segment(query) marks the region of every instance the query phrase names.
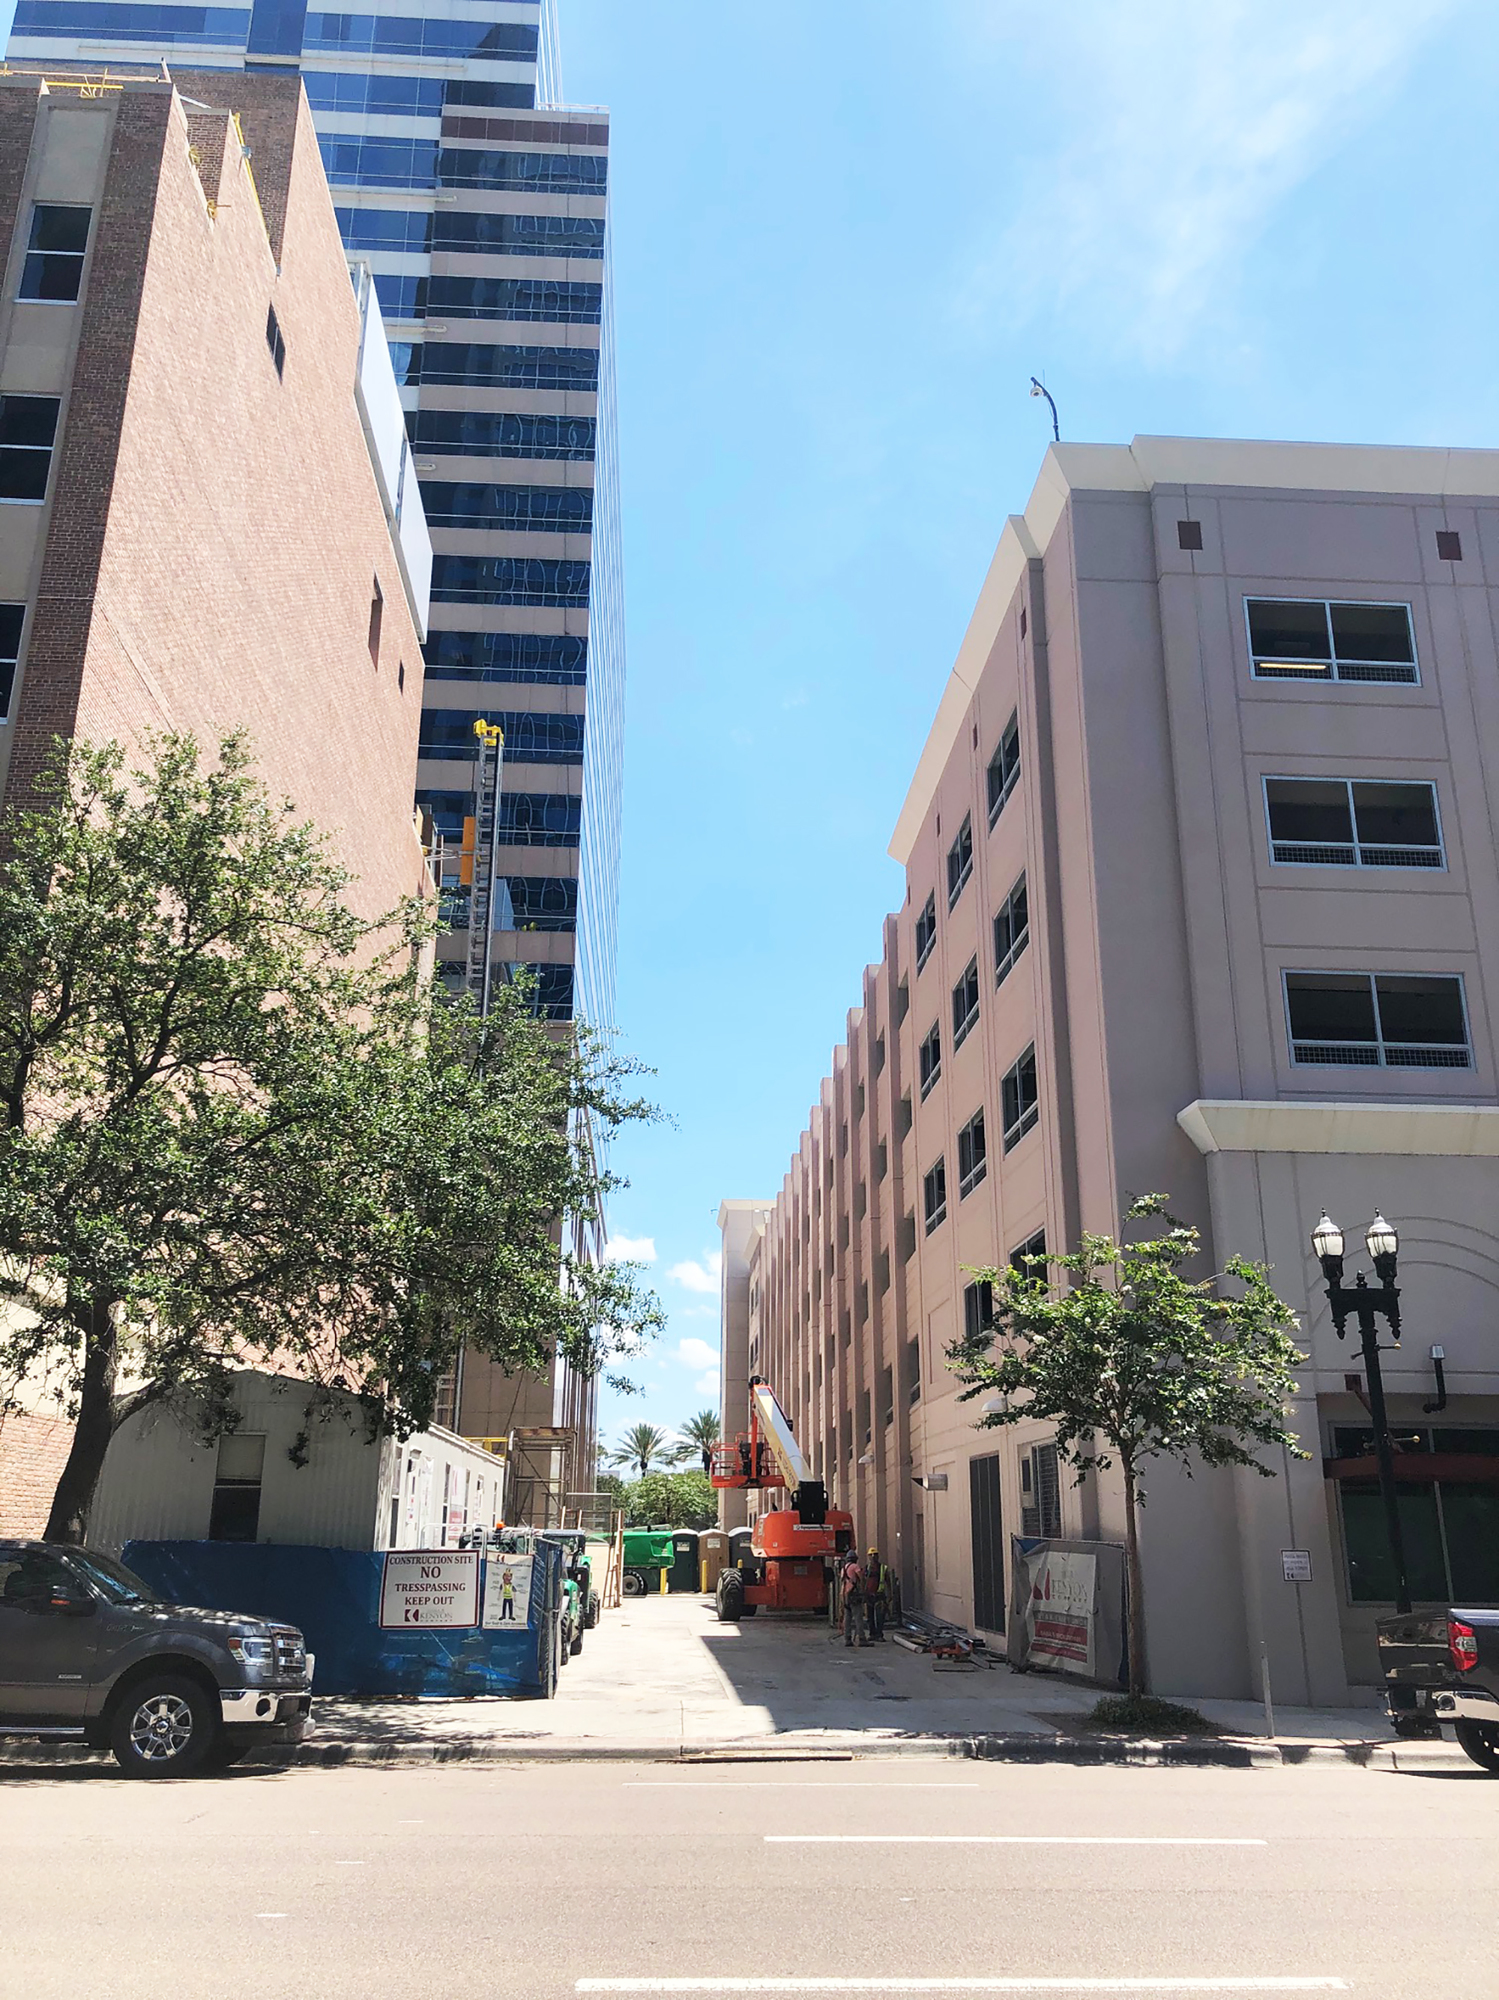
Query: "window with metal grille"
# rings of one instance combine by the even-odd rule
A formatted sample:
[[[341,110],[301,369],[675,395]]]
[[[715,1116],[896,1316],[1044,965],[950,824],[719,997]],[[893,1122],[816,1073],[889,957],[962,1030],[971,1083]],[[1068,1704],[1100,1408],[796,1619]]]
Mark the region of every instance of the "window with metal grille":
[[[925,1230],[930,1235],[946,1217],[947,1205],[945,1159],[940,1159],[924,1174],[923,1187]]]
[[[921,1098],[925,1099],[941,1073],[941,1055],[940,1026],[935,1022],[921,1043],[918,1054]]]
[[[1046,1539],[1058,1539],[1062,1533],[1058,1452],[1054,1443],[1032,1446],[1021,1458],[1022,1536]]]
[[[1032,1045],[1018,1060],[1002,1080],[1002,1103],[1003,1145],[1006,1152],[1014,1148],[1038,1122],[1038,1095],[1035,1051]]]
[[[964,1327],[966,1339],[973,1340],[994,1328],[993,1284],[987,1280],[977,1280],[966,1285],[963,1293]]]
[[[956,1050],[979,1020],[979,983],[978,964],[976,956],[971,961],[952,991],[953,1041]]]
[[[1029,943],[1027,884],[1023,873],[1013,887],[993,922],[996,986],[1001,985]]]
[[[1014,789],[1020,773],[1020,752],[1017,711],[1007,724],[988,767],[987,784],[989,823],[992,827]]]
[[[1462,977],[1455,974],[1414,975],[1410,974],[1285,971],[1284,982],[1291,1053],[1296,1064],[1417,1068],[1469,1068],[1472,1061]]]
[[[936,940],[936,910],[934,892],[929,897],[915,924],[915,947],[917,971],[922,969],[930,956]]]
[[[950,911],[955,906],[972,872],[973,858],[973,844],[971,815],[965,815],[957,837],[949,851],[947,859],[948,901]]]
[[[1005,1575],[1006,1547],[1002,1529],[1000,1469],[999,1454],[989,1454],[970,1460],[971,1545],[974,1599],[974,1624],[981,1630],[1001,1634],[1005,1628]]]
[[[92,211],[88,206],[38,204],[33,206],[31,230],[17,297],[25,302],[74,303],[79,297]]]
[[[959,1200],[966,1198],[984,1179],[987,1171],[984,1114],[980,1108],[958,1134]]]
[[[1272,860],[1278,864],[1404,868],[1441,868],[1445,865],[1434,786],[1427,782],[1266,777],[1264,785]]]
[[[1309,599],[1281,600],[1246,598],[1245,605],[1253,676],[1267,678],[1416,684],[1418,676],[1409,606],[1398,603],[1371,603]]]

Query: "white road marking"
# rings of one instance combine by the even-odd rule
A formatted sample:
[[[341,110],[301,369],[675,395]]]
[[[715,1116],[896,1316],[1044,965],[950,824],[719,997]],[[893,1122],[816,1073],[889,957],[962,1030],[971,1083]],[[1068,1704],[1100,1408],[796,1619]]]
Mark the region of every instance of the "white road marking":
[[[622,1789],[669,1789],[685,1792],[713,1789],[754,1789],[791,1788],[827,1791],[838,1789],[870,1790],[891,1789],[905,1791],[923,1789],[981,1789],[977,1781],[831,1781],[824,1783],[796,1780],[725,1781],[706,1780],[702,1781],[624,1781]]]
[[[1345,1992],[1352,1989],[1339,1977],[1082,1977],[826,1978],[755,1978],[579,1979],[574,1990],[581,1994],[757,1994],[838,1993],[862,1994],[979,1993],[1042,1994],[1271,1994]]]
[[[1266,1847],[1269,1843],[1266,1839],[1248,1838],[1152,1836],[1047,1836],[924,1834],[879,1834],[768,1834],[763,1837],[766,1844],[882,1844],[1039,1845],[1215,1847]]]
[[[267,1920],[284,1920],[286,1913],[272,1912],[262,1912],[257,1914],[258,1919]]]

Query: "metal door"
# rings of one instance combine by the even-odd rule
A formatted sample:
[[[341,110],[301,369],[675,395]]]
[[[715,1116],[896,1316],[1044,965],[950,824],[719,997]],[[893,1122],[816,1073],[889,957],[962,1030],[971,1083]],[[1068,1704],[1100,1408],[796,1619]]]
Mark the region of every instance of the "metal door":
[[[73,1616],[52,1607],[53,1591],[75,1599],[82,1594],[79,1582],[59,1558],[37,1549],[0,1549],[0,1714],[66,1723],[83,1717],[97,1646],[97,1606],[92,1616]]]
[[[1005,1602],[1004,1543],[1002,1531],[999,1455],[995,1454],[970,1460],[970,1488],[974,1610],[974,1622],[978,1629],[1001,1634],[1005,1628]]]

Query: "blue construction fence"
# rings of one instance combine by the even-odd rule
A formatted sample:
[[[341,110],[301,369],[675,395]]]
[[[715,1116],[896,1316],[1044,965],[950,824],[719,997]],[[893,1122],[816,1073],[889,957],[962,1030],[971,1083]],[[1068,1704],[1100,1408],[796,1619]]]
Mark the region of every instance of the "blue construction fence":
[[[170,1602],[284,1621],[300,1629],[315,1660],[314,1693],[333,1695],[398,1696],[555,1695],[565,1555],[559,1545],[538,1542],[531,1566],[526,1622],[502,1627],[380,1629],[380,1610],[384,1552],[269,1544],[137,1540],[124,1545],[122,1561]],[[480,1603],[486,1602],[486,1567],[500,1557],[481,1557]]]

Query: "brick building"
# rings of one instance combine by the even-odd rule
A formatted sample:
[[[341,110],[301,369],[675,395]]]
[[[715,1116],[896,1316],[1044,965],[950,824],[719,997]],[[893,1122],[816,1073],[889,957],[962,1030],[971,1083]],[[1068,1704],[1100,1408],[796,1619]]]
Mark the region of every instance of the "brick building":
[[[1006,526],[890,843],[907,883],[776,1197],[723,1205],[724,1425],[743,1427],[748,1373],[769,1378],[836,1501],[901,1565],[907,1595],[929,1611],[1001,1636],[1012,1613],[1009,1538],[1117,1545],[1123,1537],[1118,1471],[1073,1483],[1043,1422],[981,1430],[945,1360],[957,1334],[993,1323],[979,1269],[1116,1230],[1132,1195],[1161,1190],[1204,1237],[1204,1272],[1236,1254],[1267,1261],[1309,1353],[1290,1421],[1309,1457],[1273,1454],[1273,1477],[1152,1467],[1142,1525],[1148,1654],[1161,1693],[1258,1695],[1266,1656],[1278,1700],[1338,1705],[1379,1680],[1373,1625],[1394,1594],[1357,1338],[1339,1340],[1308,1235],[1325,1208],[1358,1240],[1377,1211],[1399,1226],[1405,1341],[1384,1360],[1412,1594],[1424,1602],[1499,1604],[1499,1027],[1499,760],[1499,453],[1140,438],[1127,448],[1060,444],[1048,452],[1028,508]]]
[[[350,898],[371,916],[418,890],[427,878],[413,809],[430,551],[378,310],[353,287],[299,79],[258,73],[107,81],[11,72],[0,78],[0,240],[6,247],[0,294],[0,796],[22,799],[57,734],[138,745],[151,731],[189,730],[206,744],[243,725],[269,786],[322,826],[354,880]],[[0,1533],[37,1524],[68,1438],[34,1387],[26,1408],[0,1419]]]

